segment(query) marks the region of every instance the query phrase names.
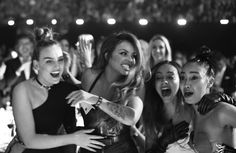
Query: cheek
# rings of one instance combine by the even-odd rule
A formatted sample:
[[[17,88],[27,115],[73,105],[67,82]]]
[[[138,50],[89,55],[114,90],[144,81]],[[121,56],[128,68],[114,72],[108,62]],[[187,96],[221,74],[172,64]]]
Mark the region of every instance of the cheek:
[[[161,93],[160,89],[161,83],[157,81],[155,83],[155,88],[158,94],[160,95],[160,91]]]
[[[172,89],[174,93],[177,93],[178,89],[179,91],[180,86],[179,82],[180,81],[176,80],[172,83]]]

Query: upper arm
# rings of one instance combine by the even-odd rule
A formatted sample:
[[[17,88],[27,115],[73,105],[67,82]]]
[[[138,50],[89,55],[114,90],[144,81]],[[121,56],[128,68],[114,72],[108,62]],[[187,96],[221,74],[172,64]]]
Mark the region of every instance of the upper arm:
[[[226,103],[220,103],[218,107],[219,107],[219,119],[222,126],[228,125],[233,127],[236,128],[236,107],[230,104]]]
[[[27,89],[23,83],[20,83],[14,88],[13,93],[12,101],[13,109],[13,113],[17,129],[17,131],[20,137],[23,141],[25,143],[29,142],[31,139],[31,138],[35,133],[35,127],[33,115],[32,111],[32,107],[29,99],[27,95]]]
[[[128,101],[127,106],[134,110],[135,114],[134,121],[135,119],[135,123],[136,122],[139,120],[143,110],[143,103],[141,99],[139,98],[141,97],[135,96],[130,96],[128,99]]]

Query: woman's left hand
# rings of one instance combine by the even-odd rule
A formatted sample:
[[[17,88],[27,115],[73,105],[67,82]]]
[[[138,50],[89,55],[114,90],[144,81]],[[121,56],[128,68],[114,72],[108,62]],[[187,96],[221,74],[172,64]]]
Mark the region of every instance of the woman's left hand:
[[[96,104],[97,100],[98,100],[98,96],[87,92],[83,90],[76,90],[78,91],[74,91],[67,96],[66,99],[70,99],[68,101],[69,104],[71,104],[71,106],[75,106],[79,104],[84,103],[92,105]]]

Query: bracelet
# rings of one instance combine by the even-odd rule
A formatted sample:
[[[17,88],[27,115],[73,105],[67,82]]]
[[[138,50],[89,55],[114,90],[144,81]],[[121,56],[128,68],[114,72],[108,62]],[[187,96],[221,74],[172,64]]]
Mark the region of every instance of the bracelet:
[[[94,105],[97,109],[99,107],[102,102],[103,98],[99,96],[97,101],[95,105]]]

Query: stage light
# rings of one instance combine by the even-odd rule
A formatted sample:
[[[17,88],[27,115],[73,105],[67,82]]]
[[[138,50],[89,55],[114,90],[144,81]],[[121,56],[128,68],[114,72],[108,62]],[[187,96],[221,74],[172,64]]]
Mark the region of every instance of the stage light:
[[[14,59],[18,57],[18,53],[16,51],[12,50],[11,53],[11,57]]]
[[[11,26],[13,26],[15,23],[15,21],[11,19],[11,20],[8,21],[8,25]]]
[[[33,25],[34,24],[34,20],[32,19],[27,19],[26,22],[27,25]]]
[[[187,20],[183,18],[181,18],[177,20],[178,25],[183,26],[187,24]]]
[[[139,19],[139,24],[143,26],[148,24],[148,20],[144,18],[140,18],[142,19]]]
[[[229,22],[229,20],[227,19],[221,19],[220,22],[222,24],[228,24]]]
[[[54,26],[55,25],[57,24],[57,20],[56,19],[52,19],[51,22]]]
[[[109,18],[108,20],[107,18],[107,23],[110,25],[114,25],[116,22],[117,21],[113,18]]]
[[[83,25],[84,24],[84,20],[82,19],[76,19],[76,24],[79,25]]]

